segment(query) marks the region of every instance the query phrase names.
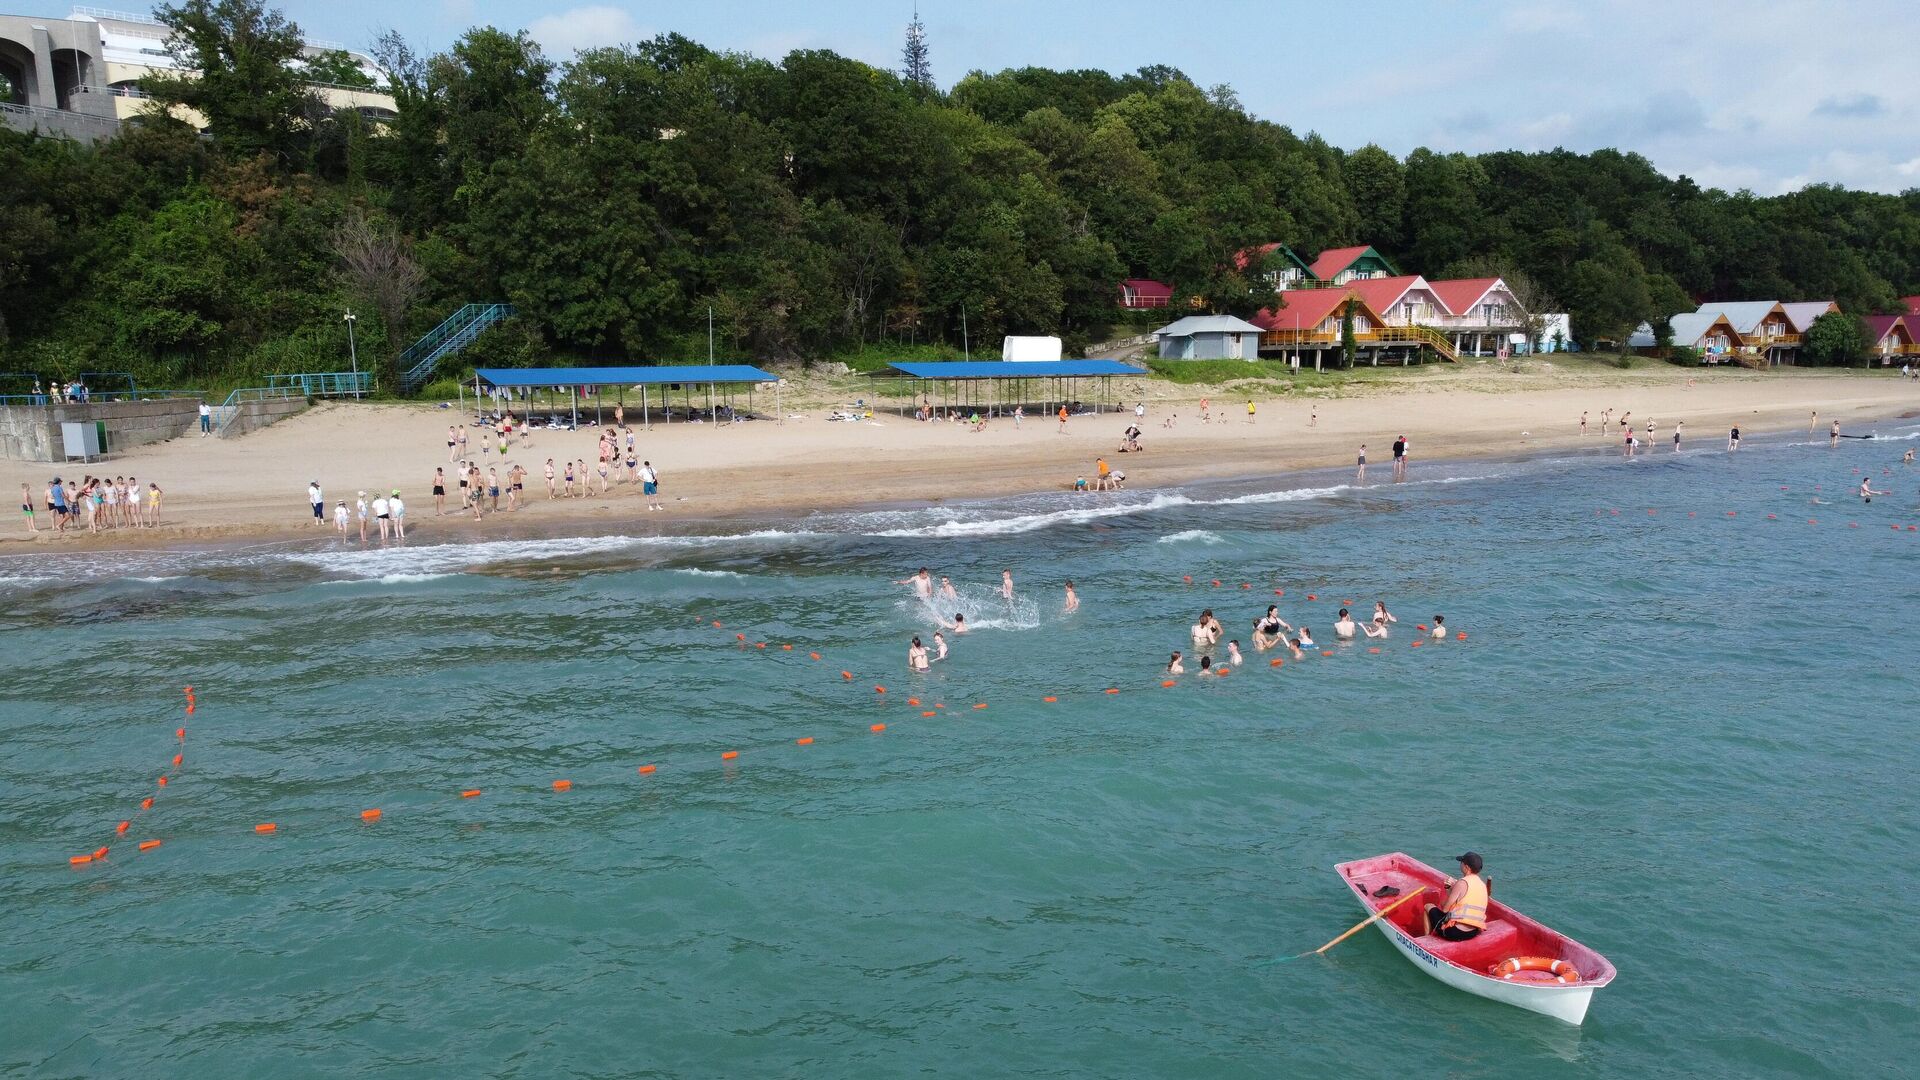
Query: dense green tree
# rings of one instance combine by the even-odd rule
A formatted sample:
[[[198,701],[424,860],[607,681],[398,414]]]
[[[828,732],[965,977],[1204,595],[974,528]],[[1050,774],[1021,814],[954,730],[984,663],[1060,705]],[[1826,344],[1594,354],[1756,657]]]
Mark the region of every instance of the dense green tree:
[[[1858,362],[1866,357],[1872,346],[1868,329],[1860,317],[1842,312],[1828,312],[1815,319],[1808,329],[1805,342],[1805,354],[1809,363],[1840,366]]]
[[[160,110],[177,104],[201,114],[224,154],[237,159],[266,153],[288,167],[300,160],[306,131],[324,111],[305,84],[299,63],[304,43],[299,27],[258,0],[185,0],[177,5],[160,5],[153,13],[171,32],[165,46],[180,71],[151,74],[141,79],[141,88],[154,97]]]

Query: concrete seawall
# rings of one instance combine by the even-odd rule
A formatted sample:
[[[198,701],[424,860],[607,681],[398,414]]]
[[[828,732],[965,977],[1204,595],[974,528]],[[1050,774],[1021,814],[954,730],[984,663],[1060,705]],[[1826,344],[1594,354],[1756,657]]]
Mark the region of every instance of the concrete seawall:
[[[139,446],[169,440],[198,430],[198,399],[176,398],[146,401],[0,407],[0,458],[58,463],[68,458],[61,425],[65,423],[106,424],[108,453],[117,454]]]

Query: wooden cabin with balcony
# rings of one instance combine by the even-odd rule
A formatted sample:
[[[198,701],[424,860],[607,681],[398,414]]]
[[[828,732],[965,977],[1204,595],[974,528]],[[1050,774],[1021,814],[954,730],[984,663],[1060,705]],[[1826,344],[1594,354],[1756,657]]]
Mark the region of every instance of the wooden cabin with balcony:
[[[1792,363],[1804,339],[1803,332],[1796,329],[1783,304],[1772,301],[1745,301],[1702,304],[1698,310],[1699,314],[1717,314],[1725,317],[1739,339],[1737,351],[1760,360],[1767,366]]]
[[[1445,309],[1432,325],[1448,337],[1458,352],[1475,356],[1496,355],[1507,345],[1512,334],[1525,332],[1527,313],[1502,278],[1446,279],[1432,281],[1429,285]]]
[[[1449,361],[1458,358],[1445,337],[1423,326],[1395,326],[1352,287],[1291,290],[1280,295],[1277,307],[1261,310],[1251,321],[1262,328],[1259,349],[1263,356],[1286,359],[1296,371],[1310,359],[1316,371],[1323,371],[1327,362],[1337,363],[1343,348],[1344,322],[1351,312],[1356,362],[1378,366],[1382,360],[1405,365],[1419,362],[1425,349],[1431,349]]]
[[[1904,364],[1920,361],[1920,345],[1916,345],[1916,338],[1920,338],[1920,315],[1907,314],[1903,315],[1878,315],[1865,317],[1870,343],[1869,352],[1884,367],[1892,366],[1897,362]]]

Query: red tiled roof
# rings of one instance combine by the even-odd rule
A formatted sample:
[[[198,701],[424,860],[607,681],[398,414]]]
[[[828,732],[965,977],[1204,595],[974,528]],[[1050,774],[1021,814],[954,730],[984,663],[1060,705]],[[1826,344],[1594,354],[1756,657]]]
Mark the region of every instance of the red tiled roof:
[[[1340,307],[1352,294],[1345,288],[1290,290],[1284,293],[1285,307],[1263,309],[1249,320],[1265,329],[1306,331],[1315,329],[1323,321],[1338,311]],[[1363,298],[1361,304],[1368,314],[1378,321],[1373,309]]]
[[[1429,285],[1451,314],[1466,315],[1494,285],[1500,283],[1500,278],[1476,278],[1472,279],[1454,279],[1430,281]]]
[[[1367,244],[1361,246],[1341,248],[1323,251],[1311,266],[1309,271],[1318,279],[1324,281],[1329,280],[1350,266],[1361,256],[1371,249]]]
[[[1141,297],[1158,298],[1171,297],[1173,293],[1173,287],[1167,284],[1153,279],[1124,279],[1121,283],[1122,287],[1130,288]]]
[[[1910,338],[1915,334],[1914,317],[1909,315],[1871,315],[1864,318],[1869,329],[1872,343],[1876,346],[1899,326],[1904,326]]]
[[[1404,275],[1395,277],[1368,279],[1356,279],[1348,283],[1347,288],[1355,293],[1374,311],[1385,313],[1399,302],[1406,292],[1417,285],[1425,287],[1427,283],[1418,275]]]
[[[1233,262],[1236,270],[1244,270],[1252,263],[1265,257],[1284,246],[1276,241],[1236,252],[1233,257]]]

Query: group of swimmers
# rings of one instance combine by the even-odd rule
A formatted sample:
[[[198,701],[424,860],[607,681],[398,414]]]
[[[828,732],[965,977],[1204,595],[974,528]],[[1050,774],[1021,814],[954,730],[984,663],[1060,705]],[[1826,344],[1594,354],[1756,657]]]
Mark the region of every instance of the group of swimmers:
[[[105,529],[154,527],[159,524],[163,491],[151,481],[144,492],[135,477],[96,478],[89,475],[78,483],[55,477],[48,483],[43,494],[43,504],[57,535],[63,535],[70,525],[77,529],[83,524],[89,533],[98,533]],[[29,485],[22,482],[22,507],[29,534],[39,533],[34,496]]]
[[[932,607],[938,600],[957,601],[960,593],[949,578],[942,575],[936,588],[928,568],[923,566],[915,574],[892,583],[910,586],[917,598]],[[925,646],[917,635],[912,638],[908,650],[908,669],[917,672],[928,672],[931,663],[946,659],[949,646],[940,631],[934,631],[932,647]],[[955,611],[950,621],[936,614],[936,619],[941,629],[953,632],[956,637],[969,632],[964,613]],[[1004,602],[1011,605],[1016,597],[1011,569],[1003,569],[1001,582],[996,591]],[[1079,602],[1073,581],[1067,580],[1064,585],[1063,615],[1078,611]]]
[[[1252,621],[1252,644],[1257,652],[1284,647],[1296,660],[1304,658],[1304,649],[1315,646],[1310,628],[1304,625],[1295,627],[1280,616],[1277,605],[1269,605],[1265,613]],[[1333,629],[1336,639],[1350,641],[1362,634],[1366,637],[1383,639],[1389,637],[1389,627],[1398,621],[1382,602],[1376,602],[1373,614],[1364,625],[1353,619],[1348,608],[1340,608]],[[1214,669],[1213,651],[1225,634],[1224,628],[1210,608],[1202,612],[1190,629],[1192,648],[1198,659],[1198,674],[1211,674]],[[1239,666],[1244,660],[1237,638],[1226,641],[1225,666]],[[1169,675],[1178,675],[1186,673],[1185,657],[1181,651],[1173,651],[1166,669]],[[1427,634],[1436,641],[1444,639],[1448,633],[1443,615],[1435,614]]]

